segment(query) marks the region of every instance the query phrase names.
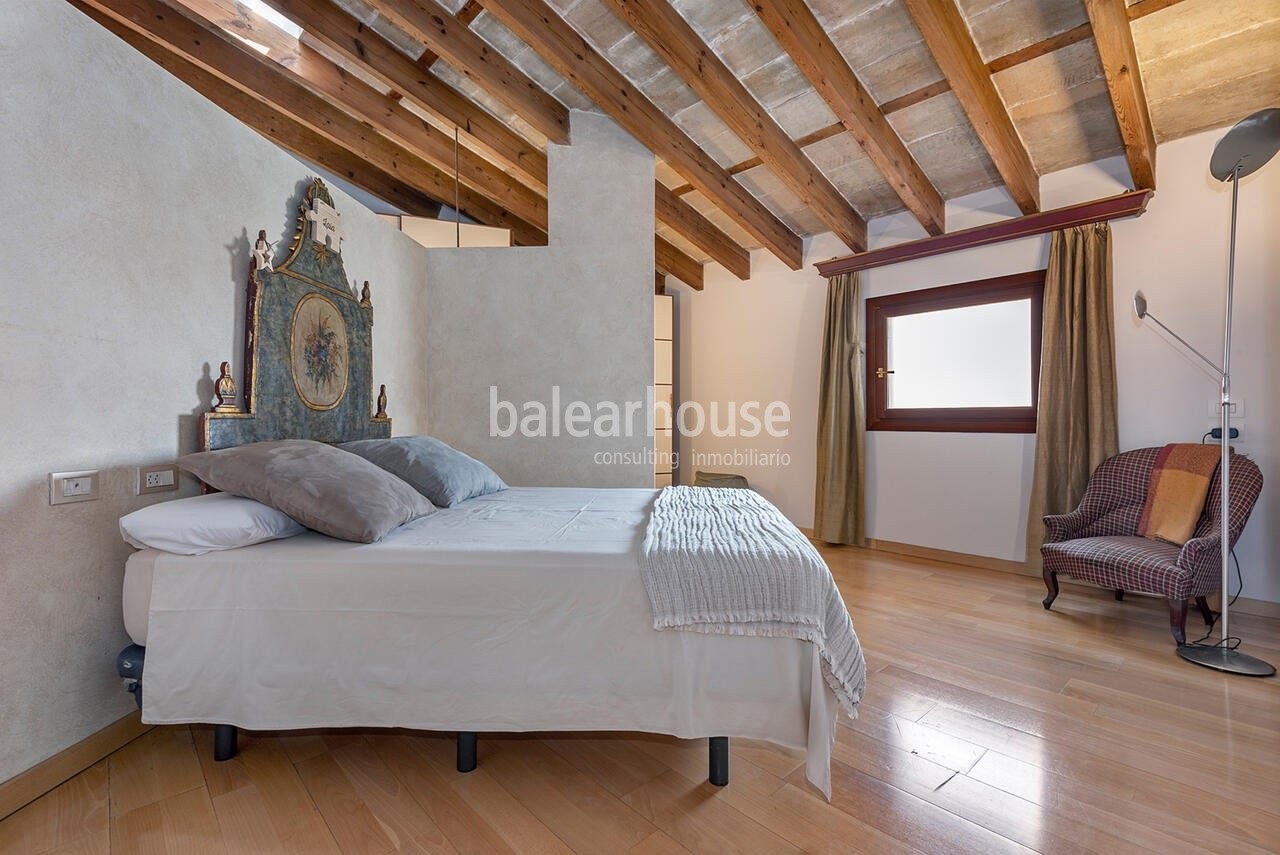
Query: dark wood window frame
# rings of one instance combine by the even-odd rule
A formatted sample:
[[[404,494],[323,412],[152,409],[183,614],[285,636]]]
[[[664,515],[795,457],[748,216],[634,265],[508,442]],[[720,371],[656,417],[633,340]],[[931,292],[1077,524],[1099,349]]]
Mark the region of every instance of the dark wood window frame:
[[[1036,429],[1045,270],[1029,272],[883,296],[866,300],[867,357],[866,362],[867,430],[1005,433],[1034,433]],[[925,408],[887,408],[887,396],[888,348],[887,323],[890,317],[1028,299],[1031,303],[1031,355],[1033,404],[1029,407]]]

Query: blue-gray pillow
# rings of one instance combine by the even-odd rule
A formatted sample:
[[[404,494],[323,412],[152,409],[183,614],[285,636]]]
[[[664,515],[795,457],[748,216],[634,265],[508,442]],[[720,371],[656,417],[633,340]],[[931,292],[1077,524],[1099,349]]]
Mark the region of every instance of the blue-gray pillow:
[[[355,441],[339,445],[341,449],[356,454],[407,482],[437,507],[451,507],[467,499],[504,490],[508,487],[490,467],[435,438],[424,435]]]
[[[436,508],[402,480],[370,462],[323,443],[306,440],[280,440],[185,455],[178,460],[179,466],[215,489],[256,500],[283,513],[307,527],[339,539],[365,543],[375,542],[402,524],[434,512]]]

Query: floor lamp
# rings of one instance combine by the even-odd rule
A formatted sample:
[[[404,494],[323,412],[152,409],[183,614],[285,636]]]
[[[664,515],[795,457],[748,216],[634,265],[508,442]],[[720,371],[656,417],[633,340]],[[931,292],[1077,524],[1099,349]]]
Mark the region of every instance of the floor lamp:
[[[1264,661],[1243,653],[1230,645],[1229,622],[1229,563],[1230,559],[1229,516],[1231,398],[1230,393],[1230,365],[1239,179],[1261,169],[1280,149],[1280,108],[1268,108],[1255,113],[1238,122],[1216,145],[1210,161],[1210,173],[1218,180],[1232,182],[1230,245],[1222,363],[1219,367],[1147,311],[1147,302],[1141,291],[1134,296],[1134,308],[1139,319],[1149,318],[1210,366],[1221,379],[1221,531],[1222,596],[1220,626],[1222,638],[1215,644],[1187,644],[1178,646],[1177,653],[1181,658],[1199,665],[1230,673],[1263,677],[1276,674],[1275,667]]]

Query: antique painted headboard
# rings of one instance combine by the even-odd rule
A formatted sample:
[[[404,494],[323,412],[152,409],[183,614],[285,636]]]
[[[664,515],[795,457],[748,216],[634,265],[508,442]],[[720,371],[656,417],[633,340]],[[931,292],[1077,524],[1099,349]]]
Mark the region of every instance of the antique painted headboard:
[[[368,281],[358,296],[347,280],[342,257],[343,230],[329,191],[321,180],[313,179],[302,200],[288,258],[282,264],[271,266],[272,247],[261,230],[253,249],[249,272],[245,331],[244,396],[247,413],[236,406],[236,390],[229,363],[223,362],[216,384],[217,406],[201,417],[201,449],[214,450],[254,442],[281,439],[311,439],[330,443],[390,436],[391,422],[386,413],[385,385],[374,399],[372,367],[373,312]]]

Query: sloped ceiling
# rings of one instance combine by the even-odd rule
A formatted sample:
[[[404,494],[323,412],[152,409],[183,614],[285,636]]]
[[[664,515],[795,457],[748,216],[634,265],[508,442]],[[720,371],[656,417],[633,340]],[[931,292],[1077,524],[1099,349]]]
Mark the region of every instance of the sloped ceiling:
[[[1085,0],[953,0],[1037,175],[1125,152]],[[1165,141],[1232,122],[1262,107],[1280,105],[1280,0],[1128,0],[1128,17],[1156,141]],[[1003,184],[1001,175],[917,26],[906,0],[807,0],[807,6],[938,193],[946,199]],[[904,210],[902,199],[758,16],[744,0],[669,0],[679,14],[803,152],[815,168],[865,220]],[[683,79],[603,0],[549,0],[547,5],[708,154],[795,233],[802,236],[829,230],[828,223],[790,189]],[[568,108],[609,111],[607,105],[595,104],[485,7],[498,0],[437,0],[485,42]],[[436,58],[429,70],[541,150],[548,139],[463,69]],[[692,188],[682,174],[660,161],[658,180],[745,249],[761,245],[718,204]],[[434,57],[422,43],[361,0],[312,0],[314,4],[334,3],[411,58]],[[710,257],[668,224],[658,224],[657,232],[699,263]],[[301,38],[386,94],[389,90],[350,59],[327,49],[304,34]]]

